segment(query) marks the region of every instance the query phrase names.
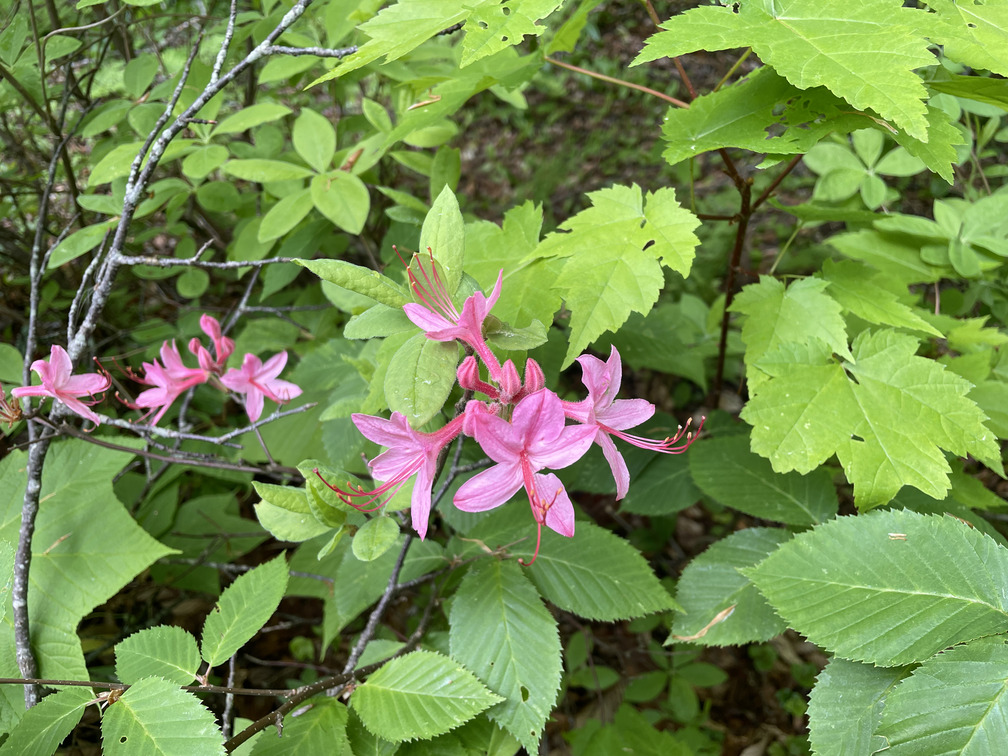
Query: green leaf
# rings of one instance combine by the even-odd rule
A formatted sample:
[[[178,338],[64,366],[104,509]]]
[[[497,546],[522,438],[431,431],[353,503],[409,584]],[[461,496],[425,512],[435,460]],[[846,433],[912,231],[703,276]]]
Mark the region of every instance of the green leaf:
[[[183,159],[181,166],[182,173],[188,178],[195,180],[203,179],[226,162],[230,154],[225,146],[212,144],[200,147],[194,150]]]
[[[760,518],[800,526],[805,526],[821,522],[836,515],[838,503],[830,472],[822,467],[805,476],[794,473],[775,474],[767,460],[751,452],[749,439],[742,434],[728,437],[708,439],[692,447],[689,453],[690,469],[694,482],[702,491],[722,504]]]
[[[927,3],[948,23],[943,27],[935,25],[934,40],[944,46],[944,54],[951,59],[979,69],[986,69],[1003,76],[1008,76],[1008,54],[1004,51],[1008,38],[1008,10],[1002,2],[987,2],[979,3],[974,0],[955,2],[951,0],[936,0]]]
[[[277,103],[256,103],[222,119],[213,130],[212,136],[234,134],[246,131],[262,124],[274,121],[284,117],[292,112],[290,108]]]
[[[132,684],[145,677],[158,677],[180,686],[191,685],[202,662],[195,638],[187,631],[179,627],[163,625],[145,629],[133,634],[116,645],[115,649],[116,665],[116,674],[120,681],[127,684]]]
[[[238,577],[221,595],[204,623],[201,646],[202,657],[213,668],[229,658],[259,631],[274,612],[282,599],[287,586],[288,572],[285,558],[283,554]]]
[[[306,163],[320,173],[329,168],[335,154],[337,138],[335,130],[328,118],[309,108],[304,108],[294,123],[292,131],[292,141],[295,151],[304,159]]]
[[[917,283],[932,283],[942,278],[942,269],[920,260],[920,240],[914,240],[900,234],[888,234],[873,230],[835,234],[828,239],[828,243],[847,257],[864,262],[887,276],[892,280],[906,286]]]
[[[428,339],[425,333],[418,333],[411,337],[393,356],[385,377],[385,397],[389,408],[405,415],[412,427],[420,427],[440,412],[455,383],[458,360],[458,345],[454,342],[440,342]]]
[[[135,57],[127,63],[123,72],[123,81],[126,91],[132,98],[139,99],[152,83],[160,65],[157,57],[149,52]]]
[[[445,186],[435,201],[427,215],[422,226],[419,245],[421,255],[430,247],[440,269],[446,290],[451,296],[455,293],[462,279],[465,245],[465,227],[456,197],[450,188]]]
[[[379,303],[398,309],[411,300],[399,285],[391,279],[375,271],[342,260],[328,259],[307,260],[299,258],[295,263],[307,268],[324,280],[367,297]]]
[[[347,733],[349,710],[335,698],[320,696],[308,701],[308,710],[285,718],[281,737],[275,730],[271,729],[264,733],[257,741],[249,756],[287,756],[295,752],[303,754],[324,754],[328,756],[357,756],[351,749]]]
[[[52,270],[85,254],[101,244],[106,235],[110,234],[118,223],[118,218],[112,218],[81,229],[65,237],[53,250],[47,265],[47,270]]]
[[[301,222],[312,209],[314,204],[312,194],[309,189],[305,189],[286,196],[273,205],[262,219],[257,236],[259,242],[269,242],[285,235]]]
[[[989,78],[972,75],[955,75],[946,80],[936,80],[928,82],[926,86],[935,91],[996,106],[1008,111],[1008,80],[996,78]]]
[[[33,643],[42,676],[57,679],[87,679],[87,671],[76,627],[85,616],[109,599],[139,573],[172,550],[154,540],[136,524],[115,495],[111,481],[133,455],[98,447],[80,440],[55,441],[50,448],[43,473],[40,499],[46,504],[39,509],[34,533],[29,614]],[[27,453],[11,450],[0,462],[0,543],[17,543],[25,489]],[[119,438],[119,445],[138,443]]]
[[[223,171],[227,174],[240,179],[261,183],[284,181],[303,178],[313,175],[310,170],[294,163],[277,160],[253,158],[230,160],[222,166]]]
[[[92,190],[100,185],[129,175],[134,161],[143,146],[143,142],[134,142],[117,146],[104,155],[88,176],[87,186]],[[193,140],[175,139],[166,148],[160,160],[161,165],[187,154],[192,148]],[[145,166],[149,158],[148,153],[140,165]]]
[[[428,739],[452,730],[503,699],[485,688],[476,677],[452,659],[430,651],[416,651],[405,656],[391,660],[356,688],[351,698],[351,705],[369,731],[388,741],[399,742],[416,738]]]
[[[18,723],[10,732],[0,749],[0,756],[51,756],[58,751],[60,745],[76,727],[82,716],[86,706],[93,698],[92,690],[86,688],[67,688],[45,697],[32,708],[23,713]]]
[[[1008,646],[1004,635],[975,641],[946,651],[926,661],[892,691],[886,700],[878,735],[887,741],[886,753],[895,756],[915,756],[922,753],[951,753],[974,756],[999,752],[1008,738],[1008,686],[1005,682],[1005,669],[1008,664]]]
[[[489,689],[504,696],[505,700],[488,710],[488,716],[517,738],[529,753],[536,753],[544,725],[556,701],[562,668],[560,642],[556,622],[542,603],[538,593],[516,563],[486,560],[466,574],[453,600],[449,620],[449,636],[451,655],[487,685]]]
[[[557,0],[504,0],[504,2],[479,3],[466,21],[464,28],[465,37],[462,43],[462,54],[459,66],[463,68],[484,57],[521,43],[526,35],[539,36],[548,28],[535,22],[553,13],[562,4]]]
[[[688,641],[702,645],[723,646],[765,641],[783,632],[786,626],[750,581],[736,569],[753,566],[790,538],[790,534],[782,529],[750,528],[732,534],[715,543],[688,564],[677,584],[676,598],[683,611],[676,612],[672,632],[666,643]]]
[[[838,518],[795,537],[754,568],[743,570],[789,625],[818,645],[844,658],[888,667],[922,661],[946,647],[1005,630],[1008,609],[1003,586],[1008,585],[1008,551],[990,538],[955,518],[892,510]]]
[[[907,675],[907,668],[881,668],[865,664],[833,658],[819,675],[809,697],[808,715],[809,721],[809,741],[815,753],[821,756],[845,756],[849,754],[873,754],[884,749],[887,744],[884,738],[874,734],[880,721],[886,697],[897,683]]]
[[[370,198],[366,185],[356,176],[343,170],[337,170],[315,176],[311,183],[311,193],[316,209],[338,227],[351,234],[359,234],[363,228],[370,210]]]
[[[397,543],[400,533],[400,528],[396,521],[388,516],[379,516],[370,519],[361,527],[353,537],[352,546],[352,553],[361,561],[369,562],[381,556]]]
[[[262,525],[279,540],[297,542],[305,541],[330,530],[329,526],[319,521],[313,514],[307,498],[309,494],[304,489],[253,481],[253,486],[262,500],[254,505],[257,517]]]
[[[159,678],[146,678],[133,685],[113,704],[108,707],[102,719],[102,737],[103,751],[106,756],[182,756],[224,756],[223,739],[214,717],[194,695],[181,690],[175,685]]]
[[[393,308],[382,305],[376,305],[352,317],[344,326],[343,333],[344,338],[351,340],[381,338],[411,330],[415,328],[401,308]]]
[[[736,5],[693,8],[663,23],[661,32],[651,37],[633,65],[663,57],[672,58],[699,50],[713,51],[751,46],[758,57],[801,90],[823,85],[860,111],[868,107],[922,141],[927,141],[926,90],[914,69],[936,63],[919,29],[925,22],[922,12],[903,8],[899,0],[881,0],[857,5],[841,0],[779,0],[775,2],[746,2]]]
[[[359,31],[368,36],[368,40],[355,54],[343,59],[336,68],[313,81],[309,86],[313,86],[343,75],[369,64],[384,56],[386,62],[395,60],[410,52],[445,29],[467,18],[471,12],[471,8],[461,7],[456,0],[404,0],[384,9],[374,17],[358,27]]]
[[[841,306],[869,323],[899,327],[926,333],[941,338],[941,333],[909,307],[899,302],[896,294],[884,286],[889,282],[883,277],[874,274],[863,265],[853,261],[836,262],[826,259],[823,264],[823,279],[829,283],[829,295]]]
[[[851,354],[847,344],[846,327],[837,302],[824,293],[828,283],[814,278],[807,278],[796,281],[786,289],[783,283],[767,276],[761,276],[759,283],[746,286],[735,299],[731,310],[746,315],[742,330],[742,338],[746,345],[745,360],[752,393],[756,393],[765,382],[765,377],[756,365],[767,353],[784,344],[792,343],[803,344],[819,341],[829,346],[832,351],[846,357]]]
[[[752,425],[752,450],[770,459],[775,472],[809,472],[836,453],[854,489],[857,506],[863,510],[888,502],[903,485],[910,485],[937,499],[944,499],[949,487],[949,467],[942,450],[961,456],[972,454],[996,471],[1001,472],[1000,454],[994,434],[984,426],[985,416],[967,396],[971,384],[932,360],[915,356],[917,339],[891,330],[861,332],[853,344],[853,360],[841,364],[820,353],[818,358],[801,357],[757,364],[772,376],[744,408],[742,418]]]
[[[559,228],[567,233],[552,233],[536,250],[536,257],[567,257],[553,288],[563,296],[572,313],[570,344],[562,367],[567,367],[602,333],[618,329],[632,312],[647,313],[656,302],[665,280],[658,261],[684,275],[688,274],[698,241],[693,231],[700,221],[676,203],[674,189],[662,189],[643,198],[639,186],[613,186],[588,194],[593,206],[562,223]]]

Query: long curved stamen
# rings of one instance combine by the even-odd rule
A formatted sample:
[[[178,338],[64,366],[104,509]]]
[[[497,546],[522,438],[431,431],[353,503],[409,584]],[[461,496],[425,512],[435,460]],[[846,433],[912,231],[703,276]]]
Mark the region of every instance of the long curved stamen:
[[[428,252],[430,264],[430,274],[418,255],[414,255],[413,259],[423,279],[423,284],[413,270],[413,266],[407,265],[408,278],[411,289],[428,309],[438,313],[451,322],[457,324],[460,319],[460,315],[454,305],[438,272],[433,256],[432,249],[428,246]]]
[[[365,490],[362,486],[353,484],[348,481],[345,489],[335,486],[327,481],[321,474],[318,468],[313,468],[313,472],[328,488],[336,493],[341,502],[363,513],[378,511],[390,501],[409,478],[413,476],[422,465],[422,458],[392,480],[371,491]]]
[[[689,430],[693,418],[688,419],[686,424],[679,426],[675,435],[660,440],[650,439],[616,430],[600,424],[599,428],[609,435],[619,438],[635,446],[660,453],[677,454],[684,452],[696,439],[701,431],[706,418],[704,416],[694,432]]]

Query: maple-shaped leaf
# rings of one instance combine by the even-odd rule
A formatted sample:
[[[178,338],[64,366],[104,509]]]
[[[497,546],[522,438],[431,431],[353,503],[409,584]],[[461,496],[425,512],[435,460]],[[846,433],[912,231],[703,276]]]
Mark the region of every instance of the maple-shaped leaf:
[[[936,11],[943,24],[935,26],[937,31],[930,35],[934,41],[943,45],[943,51],[946,57],[977,69],[986,69],[1003,76],[1008,76],[1008,4],[1002,0],[988,0],[981,2],[974,0],[928,0],[927,5]]]
[[[729,6],[705,6],[692,9],[663,23],[661,32],[651,37],[633,64],[705,50],[710,51],[748,47],[800,90],[822,85],[860,111],[869,108],[920,140],[927,141],[926,89],[914,69],[936,63],[919,28],[923,23],[923,12],[904,8],[899,0],[749,0]]]
[[[845,309],[872,324],[891,326],[923,332],[940,338],[943,334],[919,315],[910,307],[900,302],[892,287],[892,280],[874,272],[864,264],[854,261],[843,261],[837,262],[827,259],[823,267],[823,278],[829,283],[829,294]]]
[[[890,330],[863,331],[852,344],[853,360],[837,360],[823,343],[804,351],[780,348],[756,364],[769,377],[743,410],[742,418],[752,425],[752,450],[770,459],[775,471],[807,473],[836,453],[854,490],[856,505],[863,510],[886,503],[906,484],[942,500],[950,489],[949,465],[942,450],[961,456],[971,454],[1003,475],[999,448],[994,434],[985,426],[986,416],[966,395],[972,385],[934,361],[914,355],[919,342],[911,336]]]
[[[638,185],[612,187],[587,194],[593,205],[561,224],[562,232],[550,234],[534,252],[535,257],[564,257],[567,261],[552,287],[563,296],[572,315],[570,341],[564,364],[566,368],[595,339],[604,332],[617,330],[632,312],[647,313],[654,306],[664,282],[661,264],[687,276],[699,241],[693,231],[699,224],[698,219],[676,201],[673,188],[663,188],[644,197]]]
[[[785,344],[823,343],[838,354],[850,358],[845,324],[839,303],[823,292],[829,284],[813,277],[797,281],[787,288],[775,279],[764,276],[759,282],[745,287],[734,300],[731,310],[747,315],[742,331],[742,338],[746,346],[745,358],[751,393],[755,393],[767,378],[757,365],[768,353]]]
[[[467,20],[464,28],[465,38],[462,44],[460,67],[465,67],[479,59],[521,42],[526,35],[540,36],[546,30],[545,26],[535,23],[553,13],[562,3],[558,0],[506,0],[502,3],[496,2],[484,3],[478,6]]]

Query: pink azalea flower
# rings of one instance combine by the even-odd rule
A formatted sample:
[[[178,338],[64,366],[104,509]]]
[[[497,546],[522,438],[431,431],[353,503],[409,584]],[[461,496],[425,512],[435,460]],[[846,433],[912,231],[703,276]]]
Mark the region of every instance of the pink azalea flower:
[[[73,412],[97,425],[100,424],[100,417],[78,398],[92,395],[108,390],[111,382],[107,376],[96,373],[72,375],[72,365],[69,355],[63,347],[54,344],[51,348],[49,361],[37,360],[32,363],[31,368],[41,378],[41,385],[15,388],[10,393],[15,397],[36,396],[51,397],[61,402]]]
[[[319,476],[328,487],[337,493],[344,502],[362,511],[374,511],[390,500],[411,477],[416,476],[411,499],[411,514],[412,524],[422,540],[426,536],[431,505],[432,487],[436,473],[437,459],[442,449],[457,437],[462,428],[464,416],[459,416],[442,428],[432,433],[419,432],[410,427],[404,415],[394,411],[390,420],[362,414],[352,414],[352,421],[366,438],[388,448],[369,463],[373,479],[384,482],[372,492],[348,485],[348,490],[344,490],[329,483]]]
[[[623,432],[651,418],[655,411],[654,405],[643,399],[616,400],[622,377],[621,360],[618,352],[613,345],[608,361],[604,362],[594,356],[585,354],[577,358],[583,370],[582,381],[590,393],[586,399],[578,403],[562,402],[567,417],[596,429],[595,442],[600,446],[613,474],[617,488],[617,499],[622,499],[627,494],[629,483],[629,472],[623,456],[616,448],[611,436],[619,438],[635,446],[663,453],[675,454],[684,452],[696,437],[694,433],[687,433],[688,426],[679,428],[675,436],[656,441]]]
[[[200,343],[199,339],[194,337],[189,344],[189,350],[198,358],[201,368],[208,373],[219,374],[223,373],[224,368],[228,359],[234,350],[235,344],[233,340],[222,335],[222,330],[218,320],[207,314],[203,314],[200,319],[200,326],[203,331],[213,342],[216,359],[212,357],[207,349]]]
[[[511,360],[507,360],[501,368],[500,375],[501,379],[499,387],[482,380],[480,376],[478,362],[474,356],[468,354],[457,368],[457,376],[460,387],[467,390],[479,391],[495,402],[503,404],[514,404],[526,396],[541,390],[545,383],[544,375],[539,365],[531,358],[527,360],[524,386],[518,375],[516,367]]]
[[[269,359],[265,364],[256,356],[250,353],[245,355],[240,369],[231,369],[220,379],[224,385],[237,393],[245,395],[245,406],[247,414],[254,423],[262,414],[265,396],[278,403],[284,403],[300,395],[302,391],[296,384],[277,378],[287,362],[287,352],[283,351]]]
[[[140,379],[144,384],[155,387],[141,392],[133,404],[133,408],[159,408],[151,421],[155,425],[179,395],[190,388],[205,382],[208,376],[205,370],[200,368],[188,368],[184,364],[175,342],[165,341],[159,351],[163,365],[156,360],[152,363],[143,362],[144,376]]]
[[[503,270],[500,271],[494,288],[489,298],[478,290],[464,301],[461,315],[457,311],[435,267],[432,253],[429,249],[431,273],[417,260],[423,282],[408,268],[411,288],[423,303],[408,303],[402,307],[410,320],[424,331],[429,339],[445,342],[458,339],[471,346],[487,366],[493,380],[500,382],[500,363],[487,345],[483,336],[484,321],[500,296]]]
[[[556,475],[539,473],[543,468],[560,469],[574,463],[587,451],[595,436],[595,427],[584,425],[566,426],[563,406],[560,399],[551,391],[542,390],[524,398],[515,406],[510,423],[488,411],[468,413],[475,437],[486,454],[497,464],[466,481],[455,495],[454,503],[460,510],[473,512],[487,510],[502,505],[524,485],[540,537],[543,524],[568,538],[574,534],[574,506]]]

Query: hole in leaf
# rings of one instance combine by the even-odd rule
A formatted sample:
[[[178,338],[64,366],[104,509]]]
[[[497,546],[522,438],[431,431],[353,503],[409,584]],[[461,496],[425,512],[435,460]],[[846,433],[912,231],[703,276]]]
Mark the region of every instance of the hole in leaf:
[[[521,686],[521,693],[522,701],[525,702],[529,699],[529,691],[525,686]]]
[[[502,14],[505,16],[509,16],[511,12],[511,8],[507,6],[503,6],[501,9]]]
[[[119,742],[122,744],[127,742],[127,738],[126,736],[122,736]]]
[[[855,434],[852,434],[851,437],[852,440],[860,442],[864,442],[864,438],[860,437]]]

